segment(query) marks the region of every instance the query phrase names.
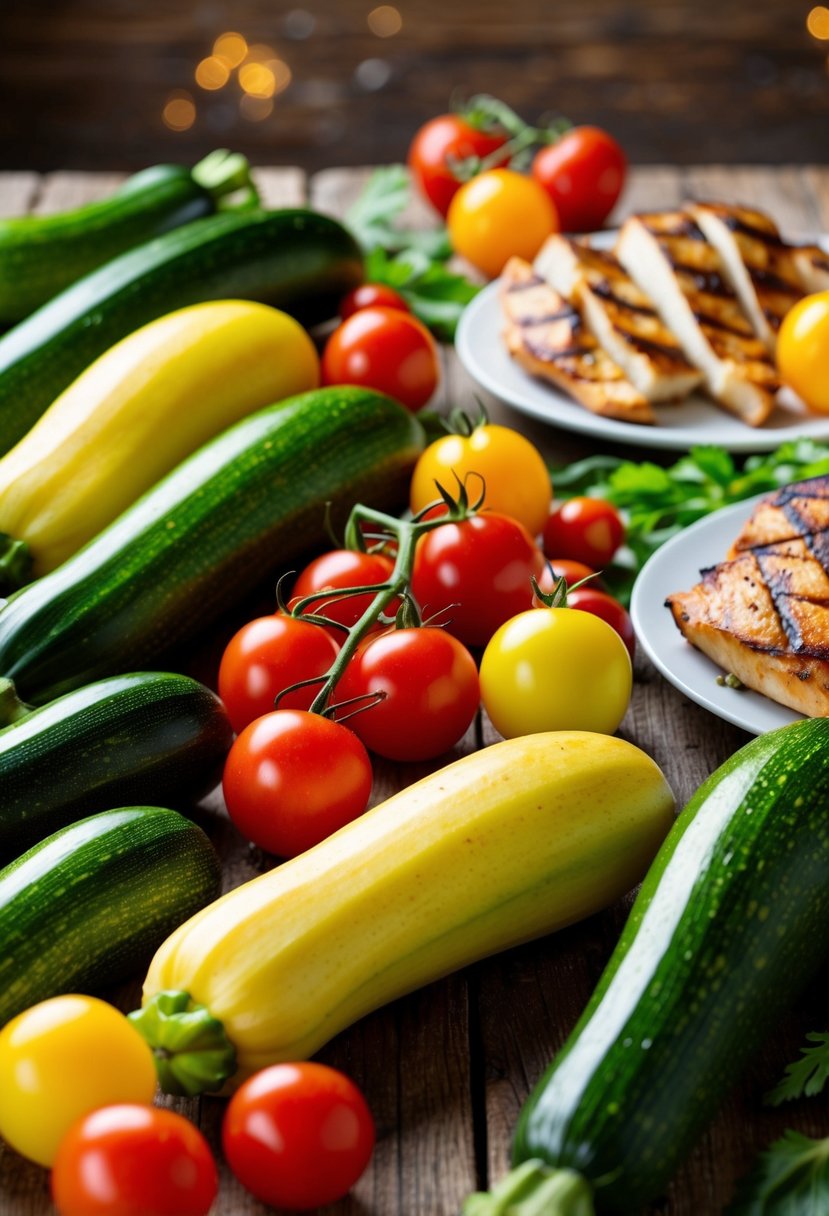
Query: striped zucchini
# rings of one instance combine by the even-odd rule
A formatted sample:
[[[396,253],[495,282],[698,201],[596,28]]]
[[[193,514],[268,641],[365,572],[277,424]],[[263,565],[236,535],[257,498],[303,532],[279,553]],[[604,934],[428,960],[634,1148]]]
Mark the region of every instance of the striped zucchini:
[[[14,445],[52,402],[94,360],[130,332],[172,310],[207,300],[234,298],[251,299],[281,308],[306,324],[321,321],[335,314],[340,297],[362,280],[362,258],[356,242],[337,221],[306,209],[229,213],[206,217],[167,233],[124,254],[81,279],[0,338],[0,455]]]
[[[171,930],[216,896],[220,883],[220,861],[203,831],[176,811],[149,806],[114,809],[86,818],[52,835],[0,872],[0,1026],[36,1002],[67,992],[89,992],[110,985],[134,973]]]
[[[11,682],[0,679],[0,835],[0,858],[15,856],[60,827],[95,811],[135,802],[193,800],[210,790],[219,778],[223,762],[232,741],[232,732],[222,703],[207,688],[186,676],[166,673],[133,673],[96,682],[29,713],[18,700]]]
[[[50,574],[13,595],[0,612],[0,673],[14,680],[21,698],[39,704],[88,681],[151,663],[214,620],[288,560],[326,539],[325,506],[329,501],[340,524],[356,501],[379,507],[394,507],[405,501],[408,476],[423,445],[423,431],[416,419],[392,400],[369,390],[346,386],[311,391],[251,415],[199,450],[71,559]]]
[[[466,1216],[562,1216],[566,1213],[631,1213],[658,1197],[754,1051],[814,973],[829,949],[829,719],[804,720],[757,738],[734,755],[702,785],[681,814],[648,873],[619,942],[587,1008],[562,1051],[532,1093],[521,1114],[514,1143],[514,1169],[491,1194],[471,1197],[464,1209]]]
[[[242,191],[241,204],[248,207],[258,201],[245,158],[221,150],[211,154],[191,170],[179,165],[158,165],[131,176],[110,197],[58,214],[0,219],[0,323],[10,324],[21,320],[79,278],[136,245],[215,211],[227,195]]]

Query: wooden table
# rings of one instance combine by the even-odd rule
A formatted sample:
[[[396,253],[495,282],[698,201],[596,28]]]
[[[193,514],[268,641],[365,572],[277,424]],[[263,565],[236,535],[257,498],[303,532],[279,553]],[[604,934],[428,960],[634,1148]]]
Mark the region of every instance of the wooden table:
[[[457,1216],[464,1196],[505,1172],[512,1129],[524,1098],[573,1025],[610,954],[630,902],[625,901],[576,927],[479,964],[374,1013],[330,1044],[319,1057],[350,1074],[363,1089],[376,1118],[378,1139],[373,1161],[350,1197],[328,1209],[332,1216]],[[723,1210],[734,1184],[758,1151],[791,1126],[813,1136],[829,1134],[825,1100],[792,1104],[782,1112],[762,1108],[761,1097],[795,1055],[807,1031],[826,1028],[825,980],[787,1017],[763,1049],[651,1216],[713,1216]],[[654,167],[635,171],[619,213],[636,208],[669,206],[689,196],[753,202],[769,209],[790,236],[829,229],[829,168],[702,168]],[[639,656],[633,700],[620,733],[647,751],[663,768],[681,804],[705,777],[748,739],[746,735],[686,701]],[[0,214],[53,210],[86,201],[114,186],[116,175],[6,173],[0,176]],[[339,215],[362,186],[367,170],[328,170],[308,180],[296,169],[263,169],[257,175],[265,201],[272,206],[310,202]],[[50,1211],[46,1173],[0,1149],[0,1213],[4,1216],[37,1216]],[[226,886],[234,886],[269,867],[271,861],[239,839],[214,796],[198,814],[225,859]],[[492,417],[524,430],[556,463],[588,454],[586,443],[539,423],[533,423],[488,399]],[[476,391],[450,350],[445,353],[441,404],[473,408]],[[266,1212],[225,1170],[214,1216],[257,1216]],[[224,1102],[211,1098],[169,1102],[200,1125],[217,1151]],[[438,765],[378,765],[376,801]],[[139,999],[139,979],[110,995],[123,1009],[135,1008]],[[472,729],[457,754],[477,746]],[[644,447],[624,450],[634,456],[646,455]],[[423,212],[414,207],[413,220],[423,222]],[[485,743],[496,736],[485,726]]]

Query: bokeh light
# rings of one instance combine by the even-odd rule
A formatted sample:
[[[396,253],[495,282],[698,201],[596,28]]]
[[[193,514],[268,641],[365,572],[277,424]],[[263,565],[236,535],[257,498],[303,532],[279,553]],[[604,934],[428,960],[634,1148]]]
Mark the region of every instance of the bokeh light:
[[[291,82],[292,78],[292,73],[290,68],[286,62],[278,58],[271,58],[265,61],[265,66],[270,70],[273,75],[275,84],[274,92],[277,94],[283,92]]]
[[[239,108],[243,117],[252,122],[260,122],[268,118],[273,111],[274,107],[273,99],[269,97],[259,97],[247,93],[240,99]]]
[[[807,18],[807,29],[812,36],[820,40],[829,40],[829,8],[821,5],[813,8],[810,12]]]
[[[239,82],[245,93],[259,98],[271,98],[276,90],[276,82],[274,74],[264,63],[251,62],[243,65],[239,70]]]
[[[237,67],[245,58],[248,52],[247,40],[240,34],[236,32],[227,32],[219,36],[214,43],[213,50],[213,55],[223,61],[229,70]]]
[[[188,130],[193,126],[196,116],[196,107],[192,95],[183,90],[176,90],[169,95],[162,110],[162,121],[170,130],[179,132]]]
[[[229,81],[230,71],[225,60],[216,56],[210,56],[200,61],[195,70],[196,83],[205,90],[216,90],[221,88]]]
[[[369,12],[367,19],[368,25],[372,33],[379,37],[391,37],[400,32],[403,23],[401,15],[398,9],[390,5],[380,5]]]

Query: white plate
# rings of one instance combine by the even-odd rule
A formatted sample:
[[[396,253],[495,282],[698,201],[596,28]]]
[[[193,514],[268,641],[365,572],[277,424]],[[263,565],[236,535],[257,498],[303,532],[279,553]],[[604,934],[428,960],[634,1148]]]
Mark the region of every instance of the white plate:
[[[696,393],[678,405],[655,406],[656,425],[648,426],[596,416],[563,394],[553,385],[529,375],[509,356],[501,337],[502,317],[498,299],[498,281],[486,286],[463,311],[456,337],[456,350],[466,369],[481,386],[502,401],[520,411],[559,427],[613,441],[653,448],[684,450],[699,443],[716,443],[733,452],[771,451],[787,439],[803,436],[829,440],[829,416],[808,415],[793,397],[781,402],[763,428],[751,428]],[[603,233],[594,238],[597,245],[608,246],[614,238],[614,233]],[[829,251],[829,237],[821,237],[818,242]]]
[[[764,495],[759,496],[719,511],[701,520],[669,541],[649,559],[635,582],[631,604],[631,614],[638,642],[665,678],[688,697],[721,718],[757,735],[799,719],[802,715],[748,689],[735,689],[717,684],[716,680],[723,670],[688,643],[681,635],[668,608],[664,606],[666,595],[689,589],[699,581],[700,571],[721,561],[755,505]]]

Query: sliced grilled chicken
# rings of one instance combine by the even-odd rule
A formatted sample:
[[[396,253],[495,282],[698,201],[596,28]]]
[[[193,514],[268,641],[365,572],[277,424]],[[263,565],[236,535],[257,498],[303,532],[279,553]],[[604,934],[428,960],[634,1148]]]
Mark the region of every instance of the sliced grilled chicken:
[[[790,246],[796,275],[804,292],[811,293],[829,290],[829,253],[816,245],[798,245]]]
[[[653,303],[666,325],[674,332],[689,360],[704,372],[706,388],[715,401],[753,427],[763,424],[773,409],[779,381],[765,345],[755,334],[737,299],[725,281],[719,256],[690,217],[678,211],[633,216],[624,223],[615,251],[625,269]]]
[[[829,544],[829,477],[821,476],[790,484],[762,500],[756,507],[732,547],[728,557],[732,557],[742,551],[802,537],[813,537],[813,545],[821,548],[818,558],[822,560],[822,547]]]
[[[534,263],[535,270],[582,313],[588,329],[636,388],[652,402],[679,401],[701,383],[702,373],[689,364],[674,336],[662,322],[647,298],[637,287],[612,253],[594,248],[584,242],[557,235],[548,238]]]
[[[505,320],[504,336],[510,354],[528,371],[552,382],[595,414],[637,423],[653,423],[655,419],[646,398],[626,380],[621,370],[598,345],[584,325],[578,312],[521,258],[511,258],[501,276],[500,298]]]
[[[757,336],[774,352],[777,332],[784,316],[803,295],[790,246],[784,242],[774,221],[762,212],[745,207],[711,203],[695,203],[686,208],[706,238],[719,254],[725,275],[751,322]]]

